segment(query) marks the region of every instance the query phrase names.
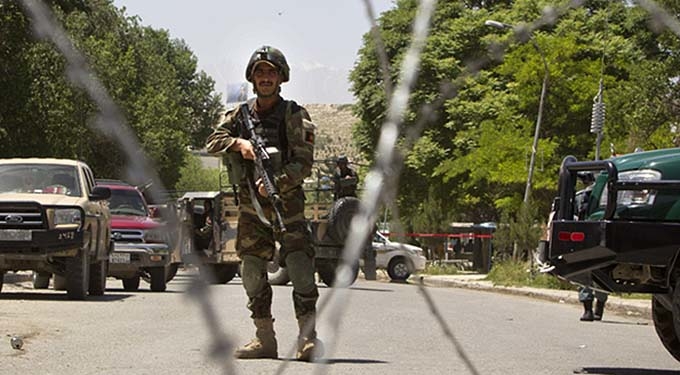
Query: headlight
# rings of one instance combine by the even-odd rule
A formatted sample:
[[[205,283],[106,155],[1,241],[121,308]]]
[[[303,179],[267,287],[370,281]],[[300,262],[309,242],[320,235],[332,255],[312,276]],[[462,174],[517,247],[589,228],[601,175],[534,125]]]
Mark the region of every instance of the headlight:
[[[71,208],[65,209],[56,208],[54,211],[54,220],[53,218],[54,227],[58,229],[72,228],[73,227],[79,228],[82,223],[82,215],[81,210],[75,208]]]
[[[159,228],[155,229],[151,229],[144,232],[144,242],[151,243],[168,243],[168,234],[166,228]]]
[[[644,205],[652,205],[656,196],[656,190],[627,190],[625,191],[619,191],[617,197],[617,205],[621,206]],[[661,172],[654,170],[635,170],[618,173],[618,179],[621,181],[656,181],[661,180]],[[605,187],[600,199],[600,206],[606,206],[608,191]]]

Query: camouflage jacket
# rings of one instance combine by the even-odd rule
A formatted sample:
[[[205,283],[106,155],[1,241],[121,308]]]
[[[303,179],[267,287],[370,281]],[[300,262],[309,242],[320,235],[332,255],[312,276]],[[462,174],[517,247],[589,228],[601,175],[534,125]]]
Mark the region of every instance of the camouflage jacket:
[[[315,126],[306,110],[293,101],[285,101],[286,107],[285,119],[287,146],[283,148],[287,150],[280,174],[274,178],[280,191],[284,193],[302,185],[305,178],[310,176],[313,162],[314,140]],[[222,155],[226,154],[239,136],[239,106],[223,114],[218,126],[207,139],[206,148],[208,153]],[[252,99],[247,102],[252,112],[256,100]]]

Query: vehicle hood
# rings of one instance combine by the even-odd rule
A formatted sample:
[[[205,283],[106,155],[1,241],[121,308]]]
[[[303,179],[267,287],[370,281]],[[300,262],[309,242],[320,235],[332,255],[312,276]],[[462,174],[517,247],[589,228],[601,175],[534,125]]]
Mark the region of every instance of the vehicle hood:
[[[372,243],[376,249],[393,250],[404,250],[412,252],[422,252],[422,248],[413,245],[396,242],[389,241],[383,244],[376,242]]]
[[[82,197],[75,197],[58,194],[43,194],[21,193],[0,193],[0,202],[14,202],[18,201],[29,202],[37,202],[42,205],[51,206],[79,206],[86,199]]]
[[[111,215],[111,227],[114,229],[150,229],[157,228],[163,225],[149,217],[143,216],[115,215]]]
[[[671,149],[664,149],[627,154],[611,159],[616,166],[619,172],[640,169],[652,169],[660,171],[663,175],[663,179],[671,179],[675,180],[680,179],[680,148],[673,148]]]

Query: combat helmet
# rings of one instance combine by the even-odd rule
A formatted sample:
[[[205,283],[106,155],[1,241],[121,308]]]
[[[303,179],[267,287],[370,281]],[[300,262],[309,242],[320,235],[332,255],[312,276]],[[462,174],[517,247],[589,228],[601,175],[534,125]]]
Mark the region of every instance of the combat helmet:
[[[252,82],[252,71],[256,63],[260,61],[266,61],[272,64],[278,68],[282,76],[282,82],[289,82],[289,77],[290,69],[285,57],[281,51],[273,47],[265,45],[259,48],[253,53],[247,66],[245,74],[247,81]]]

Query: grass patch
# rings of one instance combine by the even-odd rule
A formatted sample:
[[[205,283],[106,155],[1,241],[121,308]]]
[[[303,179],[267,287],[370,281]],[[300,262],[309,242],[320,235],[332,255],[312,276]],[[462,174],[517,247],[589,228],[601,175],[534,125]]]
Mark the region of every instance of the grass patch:
[[[528,263],[512,261],[503,261],[505,262],[495,263],[485,279],[491,281],[496,285],[509,286],[523,286],[540,288],[567,290],[576,290],[576,286],[548,274],[539,273],[534,270],[532,271]]]
[[[423,271],[419,272],[422,274],[435,275],[453,275],[459,273],[460,271],[455,265],[442,263],[428,263]]]
[[[652,294],[636,293],[614,293],[611,295],[624,299],[636,299],[651,300],[653,295]]]

